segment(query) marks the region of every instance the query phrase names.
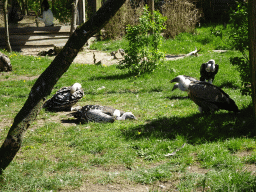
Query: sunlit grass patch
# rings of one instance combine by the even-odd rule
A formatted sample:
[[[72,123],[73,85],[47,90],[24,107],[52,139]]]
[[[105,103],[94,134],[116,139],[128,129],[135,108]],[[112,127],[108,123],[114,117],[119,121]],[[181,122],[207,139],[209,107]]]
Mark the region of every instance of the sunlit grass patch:
[[[22,191],[79,190],[84,183],[99,185],[116,184],[144,185],[149,188],[153,186],[168,183],[173,184],[162,190],[194,191],[232,189],[236,191],[255,190],[255,177],[253,167],[255,163],[255,152],[256,148],[254,136],[251,97],[241,95],[240,91],[241,83],[239,72],[229,61],[229,57],[240,55],[235,51],[229,51],[222,53],[217,53],[210,51],[216,48],[213,42],[221,42],[217,39],[207,39],[206,35],[199,37],[200,32],[209,34],[210,29],[198,29],[196,34],[182,34],[173,40],[166,40],[166,53],[171,54],[183,54],[193,50],[195,46],[203,49],[198,57],[187,57],[183,59],[164,62],[163,66],[150,73],[138,76],[130,75],[126,71],[116,69],[115,65],[106,67],[92,65],[72,64],[65,74],[60,79],[54,87],[47,100],[62,87],[71,85],[77,82],[81,83],[85,93],[84,97],[77,104],[81,106],[91,104],[107,105],[125,111],[130,111],[136,116],[138,120],[118,121],[111,123],[101,124],[92,122],[84,124],[77,123],[73,117],[61,112],[50,112],[42,110],[26,132],[19,152],[1,177],[0,184],[1,191],[13,191],[18,189]],[[15,71],[0,75],[0,121],[1,127],[0,137],[3,142],[16,115],[25,103],[29,93],[37,78],[28,79],[24,77],[38,77],[52,61],[45,57],[39,57],[23,56],[14,52],[10,57]],[[204,115],[199,113],[197,105],[187,97],[187,93],[177,89],[172,91],[173,85],[169,81],[179,75],[187,75],[200,79],[199,69],[201,64],[213,59],[220,65],[220,69],[214,80],[214,84],[222,88],[236,103],[241,112],[237,114],[221,110],[214,114]],[[125,43],[121,41],[104,41],[93,44],[95,48],[110,51],[125,47]],[[188,171],[188,167],[197,167],[205,172],[194,172]],[[250,164],[250,171],[244,168]],[[208,43],[201,43],[207,40]]]

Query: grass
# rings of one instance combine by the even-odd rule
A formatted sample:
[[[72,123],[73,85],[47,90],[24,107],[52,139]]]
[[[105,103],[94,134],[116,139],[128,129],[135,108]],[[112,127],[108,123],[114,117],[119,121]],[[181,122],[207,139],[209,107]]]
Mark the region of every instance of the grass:
[[[206,53],[212,50],[232,50],[233,48],[231,40],[229,37],[230,25],[225,28],[221,25],[217,25],[215,26],[203,26],[195,29],[194,33],[181,33],[173,39],[165,39],[163,42],[162,51],[168,54],[175,54],[173,55],[182,54],[186,54],[190,52],[195,50],[195,46],[198,50],[201,49],[200,53]],[[124,39],[118,40],[114,40],[98,41],[91,45],[91,49],[95,49],[109,52],[116,51],[120,48],[126,49],[129,44],[127,40],[123,38]]]
[[[163,66],[152,73],[139,76],[128,75],[126,71],[119,70],[114,66],[106,67],[82,64],[73,64],[54,87],[51,96],[60,88],[78,82],[82,84],[85,95],[78,105],[95,104],[107,105],[126,111],[131,111],[139,119],[135,121],[123,121],[110,124],[89,123],[84,125],[78,124],[66,124],[74,122],[72,118],[63,114],[41,111],[36,120],[26,132],[22,146],[15,158],[0,178],[0,191],[54,191],[83,189],[86,182],[95,191],[100,191],[101,187],[116,186],[135,186],[138,190],[146,186],[151,191],[256,191],[255,163],[256,155],[255,131],[253,131],[251,98],[240,94],[241,82],[238,71],[229,62],[229,58],[241,54],[235,51],[228,51],[224,53],[215,53],[209,50],[216,49],[216,42],[212,39],[208,44],[197,46],[203,50],[200,57],[187,57],[180,60],[166,61]],[[36,80],[32,78],[39,76],[52,61],[46,57],[23,56],[18,53],[5,53],[11,58],[13,72],[0,74],[0,119],[1,127],[0,138],[3,142],[14,118],[25,102],[31,88]],[[223,110],[211,115],[201,115],[193,102],[187,98],[187,94],[178,90],[172,91],[172,85],[168,82],[177,75],[184,74],[199,78],[199,66],[210,59],[215,59],[216,63],[220,64],[220,69],[213,83],[220,87],[232,97],[242,112],[236,115]],[[194,42],[200,38],[194,34],[182,34],[174,40],[166,40],[164,48],[168,54],[182,54],[187,53],[194,49]],[[111,51],[125,45],[125,41],[114,41],[98,42],[92,45],[102,50]],[[198,34],[207,33],[213,28],[196,29]],[[164,156],[178,150],[174,156]],[[107,88],[98,90],[102,85]],[[189,41],[189,49],[185,38]],[[190,167],[196,168],[191,172]],[[178,41],[180,45],[174,46]],[[185,143],[184,147],[180,148]]]

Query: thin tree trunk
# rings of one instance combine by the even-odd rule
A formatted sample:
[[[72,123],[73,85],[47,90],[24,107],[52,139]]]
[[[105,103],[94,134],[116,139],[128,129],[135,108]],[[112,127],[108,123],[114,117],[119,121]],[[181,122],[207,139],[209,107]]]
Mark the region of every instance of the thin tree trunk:
[[[254,128],[256,133],[256,92],[256,42],[255,44],[256,40],[256,1],[252,0],[249,0],[248,3],[248,13],[249,19],[248,17],[249,24],[248,22],[249,30],[249,59],[251,71],[252,80],[251,81],[252,94],[252,98],[254,113],[253,115],[254,119],[255,126]]]
[[[149,0],[148,2],[149,10],[153,16],[154,8],[154,0]]]
[[[76,27],[77,12],[77,8],[78,0],[73,0],[72,7],[72,16],[71,25],[71,29],[70,34],[73,35],[71,34],[75,31]]]
[[[55,0],[52,0],[52,10],[55,11]]]
[[[7,136],[0,149],[0,167],[1,173],[10,163],[13,159],[20,148],[23,140],[23,136],[30,125],[36,118],[37,115],[40,111],[42,106],[45,99],[51,92],[53,87],[64,73],[66,72],[81,48],[83,47],[87,40],[100,30],[115,14],[119,9],[125,2],[125,0],[108,0],[99,10],[93,17],[80,27],[75,30],[60,53],[58,54],[49,66],[40,76],[35,83],[30,92],[27,100],[22,108],[16,116]]]
[[[4,0],[4,15],[5,31],[6,47],[8,51],[8,52],[12,52],[12,50],[9,38],[9,33],[8,18],[8,11],[7,7],[8,3],[8,0]]]

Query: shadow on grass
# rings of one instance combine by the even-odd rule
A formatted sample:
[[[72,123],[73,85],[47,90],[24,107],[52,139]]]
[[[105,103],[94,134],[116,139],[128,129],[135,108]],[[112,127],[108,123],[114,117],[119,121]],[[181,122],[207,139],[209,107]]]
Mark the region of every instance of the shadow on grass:
[[[123,135],[128,139],[134,138],[133,139],[137,140],[143,137],[164,138],[174,139],[178,135],[182,136],[187,139],[188,143],[195,144],[203,143],[211,141],[224,140],[229,138],[245,136],[249,137],[253,137],[255,134],[253,119],[252,114],[252,107],[240,110],[242,111],[238,114],[230,113],[223,111],[218,112],[214,114],[208,115],[202,115],[198,113],[187,117],[178,117],[176,116],[168,118],[161,118],[153,120],[146,124],[137,126],[132,129],[127,130],[123,130]]]
[[[223,88],[229,88],[236,89],[241,88],[239,86],[235,85],[231,82],[225,81],[227,82],[224,82],[218,87]]]
[[[171,100],[176,100],[177,99],[182,100],[189,99],[189,97],[187,96],[173,96],[169,97],[165,97]]]
[[[134,74],[126,73],[122,74],[109,75],[103,76],[97,76],[97,77],[95,76],[88,79],[88,81],[101,80],[117,80],[124,79],[135,76]]]
[[[66,124],[75,124],[79,125],[80,124],[79,120],[75,119],[63,119],[62,118],[61,123]]]

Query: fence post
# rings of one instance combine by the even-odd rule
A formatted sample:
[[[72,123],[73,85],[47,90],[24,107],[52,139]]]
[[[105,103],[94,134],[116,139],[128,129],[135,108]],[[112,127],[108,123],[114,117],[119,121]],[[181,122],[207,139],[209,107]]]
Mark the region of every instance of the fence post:
[[[77,23],[77,25],[81,25],[81,24],[86,22],[85,9],[85,0],[79,0],[78,3],[78,7],[77,5],[78,10]]]

